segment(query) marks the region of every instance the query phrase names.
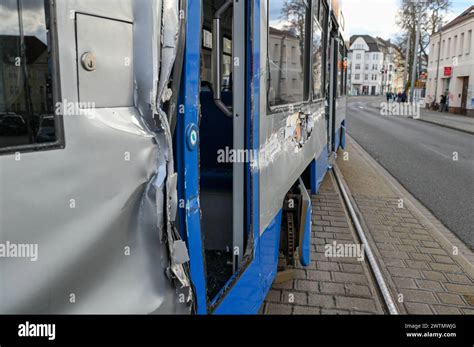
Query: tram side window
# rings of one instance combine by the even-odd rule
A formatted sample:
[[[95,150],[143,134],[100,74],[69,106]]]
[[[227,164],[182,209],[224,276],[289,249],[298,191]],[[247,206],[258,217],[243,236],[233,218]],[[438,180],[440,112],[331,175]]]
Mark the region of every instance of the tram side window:
[[[0,72],[0,149],[45,143],[56,142],[55,122],[53,102],[51,69],[52,65],[48,48],[48,32],[46,26],[45,1],[29,0],[2,0],[0,15],[0,57],[1,61]]]
[[[328,49],[329,45],[327,43],[328,13],[328,9],[325,3],[321,0],[319,4],[319,22],[322,29],[322,35],[323,57],[323,73],[322,77],[323,81],[323,87],[322,96],[325,97],[327,90],[327,73],[328,75],[326,59],[328,55]]]
[[[323,76],[324,71],[323,60],[323,51],[322,30],[317,21],[314,17],[313,32],[313,39],[312,52],[313,58],[312,63],[313,65],[312,70],[313,92],[313,99],[321,99],[324,95],[323,90],[324,92],[323,83],[324,83]]]
[[[268,0],[268,68],[269,72],[268,91],[268,102],[269,106],[275,106],[286,105],[305,101],[308,97],[307,67],[305,63],[308,59],[306,58],[309,53],[309,49],[307,41],[307,34],[311,25],[310,14],[309,1],[301,0],[289,0],[284,2],[278,1]]]

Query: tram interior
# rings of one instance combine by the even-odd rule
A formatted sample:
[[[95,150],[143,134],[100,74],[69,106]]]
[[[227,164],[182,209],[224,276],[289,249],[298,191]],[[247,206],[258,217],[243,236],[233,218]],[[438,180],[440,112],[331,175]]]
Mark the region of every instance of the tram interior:
[[[233,164],[217,156],[219,152],[233,149],[233,118],[225,115],[216,105],[213,92],[213,70],[212,55],[213,43],[212,34],[214,13],[224,4],[224,0],[203,0],[203,7],[204,15],[201,52],[201,91],[200,95],[201,109],[200,132],[200,198],[202,215],[201,220],[201,229],[203,233],[207,276],[207,293],[209,300],[213,299],[219,292],[232,275],[233,271],[232,259],[233,239]],[[224,14],[221,20],[222,51],[221,60],[221,74],[222,88],[221,100],[230,108],[233,102],[232,87],[232,22],[233,12],[231,7]]]

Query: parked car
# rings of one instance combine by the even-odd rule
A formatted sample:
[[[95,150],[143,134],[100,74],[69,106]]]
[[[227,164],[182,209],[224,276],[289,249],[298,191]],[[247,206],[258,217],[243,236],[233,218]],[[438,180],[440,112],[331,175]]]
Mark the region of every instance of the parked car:
[[[27,133],[27,128],[26,123],[23,117],[14,113],[7,113],[5,114],[0,114],[0,135],[11,135],[9,136],[23,135]]]

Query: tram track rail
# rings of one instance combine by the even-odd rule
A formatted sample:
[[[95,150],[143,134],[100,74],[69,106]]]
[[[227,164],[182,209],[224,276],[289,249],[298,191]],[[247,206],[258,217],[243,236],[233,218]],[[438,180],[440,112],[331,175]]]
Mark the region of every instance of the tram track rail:
[[[381,298],[381,302],[389,314],[394,315],[399,315],[400,313],[389,290],[378,262],[369,242],[365,231],[363,227],[351,197],[351,193],[347,185],[344,180],[343,176],[335,162],[330,171],[330,173],[335,183],[335,187],[339,192],[343,200],[352,224],[356,230],[359,240],[362,244],[366,257],[368,266],[375,280],[374,283],[376,286]]]

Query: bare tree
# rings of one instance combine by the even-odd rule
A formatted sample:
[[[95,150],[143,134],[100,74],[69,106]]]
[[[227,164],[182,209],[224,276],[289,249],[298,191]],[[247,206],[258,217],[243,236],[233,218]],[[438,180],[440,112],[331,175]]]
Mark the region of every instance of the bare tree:
[[[421,16],[417,17],[416,0],[403,0],[397,18],[397,23],[404,32],[397,38],[397,44],[401,52],[406,52],[408,37],[410,37],[410,53],[415,51],[420,53],[420,64],[428,61],[428,47],[430,38],[434,33],[438,31],[439,27],[445,24],[445,17],[451,5],[451,0],[427,0],[422,3],[420,8]],[[420,18],[421,34],[419,46],[415,48],[415,41],[418,22],[418,18]],[[413,54],[405,64],[405,69],[408,68],[409,74],[411,74],[413,62]]]

